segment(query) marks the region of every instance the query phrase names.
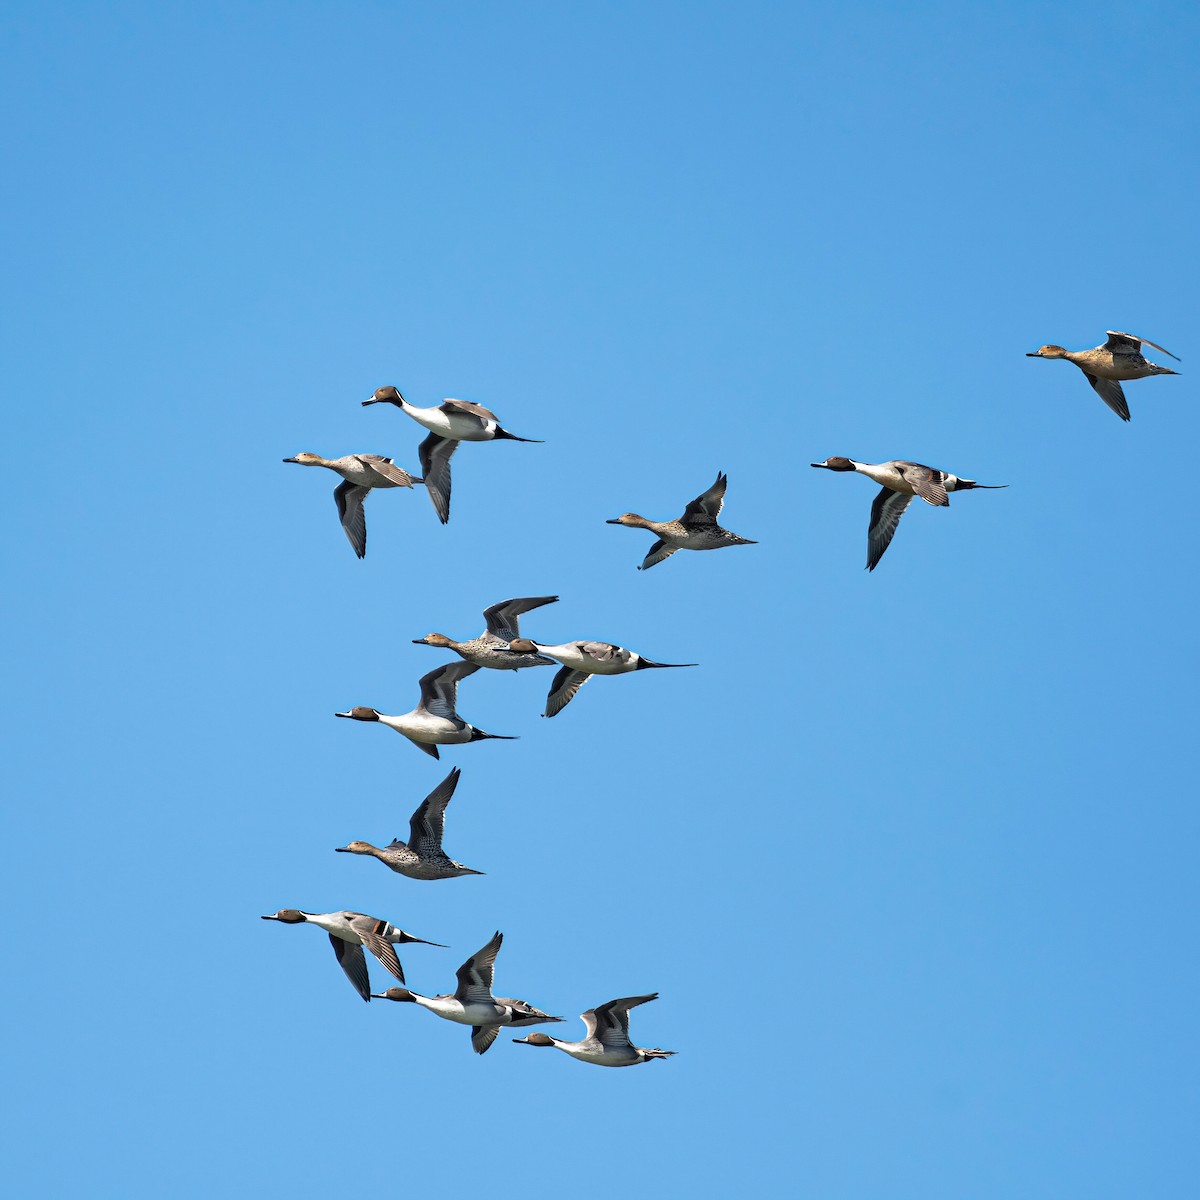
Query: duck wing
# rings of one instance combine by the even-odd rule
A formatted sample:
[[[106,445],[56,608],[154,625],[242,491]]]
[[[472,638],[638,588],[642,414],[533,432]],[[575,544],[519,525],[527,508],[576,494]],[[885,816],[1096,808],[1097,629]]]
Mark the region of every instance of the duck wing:
[[[546,706],[543,716],[550,717],[557,715],[574,697],[580,688],[591,678],[590,674],[564,666],[556,673],[547,697]]]
[[[678,547],[669,545],[661,539],[657,539],[650,547],[638,570],[645,570],[665,560],[675,553]]]
[[[913,488],[916,494],[928,503],[935,506],[949,506],[949,500],[944,485],[947,476],[945,472],[916,463],[906,462],[896,464],[904,478]]]
[[[704,524],[715,523],[722,509],[727,485],[727,476],[723,473],[718,473],[716,480],[707,490],[688,504],[682,518],[684,524]]]
[[[363,503],[370,489],[344,482],[333,491],[341,524],[357,556],[361,559],[365,557],[366,545],[366,529]]]
[[[363,1000],[369,1002],[371,993],[368,973],[362,945],[348,942],[330,932],[329,937],[339,964],[355,989]]]
[[[465,1004],[473,1002],[494,1003],[492,992],[495,960],[503,940],[503,934],[497,931],[489,942],[462,964],[456,973],[458,984],[454,997]]]
[[[415,482],[421,482],[421,480],[412,476],[407,472],[395,465],[392,459],[383,456],[371,454],[360,454],[354,456],[364,465],[380,476],[381,480],[396,486],[411,488]]]
[[[465,415],[477,417],[481,429],[488,420],[496,421],[497,419],[494,413],[483,406],[475,403],[454,399],[446,399],[439,407],[448,414]]]
[[[1108,350],[1113,354],[1134,355],[1140,356],[1142,345],[1148,345],[1180,362],[1182,360],[1164,347],[1146,339],[1116,331],[1106,331],[1107,339],[1102,348]]]
[[[441,522],[448,523],[451,492],[450,461],[460,442],[431,433],[419,445],[419,456],[424,482],[431,501]]]
[[[883,487],[872,504],[868,537],[868,554],[867,569],[873,571],[891,542],[899,522],[913,497]]]
[[[481,1055],[489,1049],[498,1036],[500,1025],[484,1025],[471,1028],[471,1041],[472,1047],[476,1053]]]
[[[460,680],[481,669],[476,665],[462,660],[435,668],[420,679],[421,706],[432,715],[458,721],[456,710],[457,687]]]
[[[1086,378],[1105,404],[1124,421],[1130,421],[1131,415],[1120,382],[1094,375],[1084,370]]]
[[[411,816],[409,847],[422,858],[437,858],[442,856],[445,810],[454,793],[460,777],[460,770],[456,766],[449,774],[425,799]]]
[[[628,1028],[630,1009],[658,998],[658,993],[640,996],[615,999],[583,1014],[582,1019],[587,1027],[589,1037],[595,1038],[603,1045],[616,1048],[630,1047]]]
[[[519,631],[519,616],[526,612],[558,601],[558,596],[511,598],[489,607],[483,611],[487,632],[506,641],[510,641],[520,636]]]

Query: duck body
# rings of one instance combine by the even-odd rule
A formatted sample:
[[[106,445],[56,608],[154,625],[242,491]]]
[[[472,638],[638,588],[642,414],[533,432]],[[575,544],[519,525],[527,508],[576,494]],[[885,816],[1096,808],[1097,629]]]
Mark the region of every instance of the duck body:
[[[934,506],[949,506],[948,493],[979,488],[994,490],[1008,485],[986,485],[922,464],[906,460],[894,460],[877,464],[863,463],[838,455],[810,466],[838,472],[856,472],[864,475],[882,486],[872,505],[868,536],[868,552],[867,569],[873,571],[889,546],[901,518],[914,497],[919,497]]]
[[[372,856],[396,872],[415,880],[434,880],[482,874],[447,856],[442,848],[444,829],[445,810],[456,788],[460,775],[459,769],[455,768],[417,808],[410,819],[410,835],[408,843],[396,838],[387,847],[378,847],[366,842],[354,841],[337,851]]]
[[[1117,331],[1107,331],[1107,341],[1099,347],[1081,351],[1070,351],[1060,346],[1048,344],[1026,356],[1069,361],[1079,368],[1102,400],[1123,420],[1130,421],[1131,415],[1120,382],[1160,375],[1177,375],[1178,371],[1150,362],[1141,353],[1142,345],[1148,345],[1179,361],[1178,357],[1158,344]]]
[[[608,1067],[624,1067],[667,1058],[676,1052],[657,1048],[637,1047],[631,1043],[628,1030],[630,1009],[657,999],[658,993],[648,995],[615,999],[581,1014],[588,1034],[583,1040],[571,1042],[540,1033],[531,1034],[522,1039],[513,1039],[519,1044],[557,1048],[573,1058],[590,1064]]]
[[[680,549],[697,550],[709,550],[756,543],[721,527],[716,521],[723,506],[728,477],[719,472],[715,484],[688,504],[682,516],[676,520],[661,522],[650,520],[635,513],[626,513],[606,523],[645,529],[657,535],[658,540],[652,544],[638,570],[645,570],[658,564]]]
[[[492,1045],[501,1027],[560,1022],[562,1018],[548,1014],[523,1001],[507,997],[494,997],[492,993],[495,959],[504,936],[498,931],[489,942],[464,963],[457,972],[458,987],[454,993],[428,997],[415,993],[406,988],[392,988],[373,997],[417,1004],[445,1020],[472,1027],[471,1042],[476,1053],[483,1054]]]
[[[392,459],[372,454],[354,454],[331,460],[310,452],[303,452],[281,461],[300,465],[325,467],[340,475],[344,482],[335,489],[334,495],[340,522],[356,554],[360,559],[366,556],[366,529],[363,505],[370,490],[400,487],[412,488],[414,484],[423,482],[421,477],[412,475],[395,465]]]
[[[416,708],[406,714],[388,715],[366,706],[357,706],[346,712],[337,712],[334,716],[366,722],[377,722],[395,730],[432,757],[439,758],[438,745],[465,744],[482,740],[517,740],[512,737],[487,733],[465,722],[456,712],[456,694],[458,682],[479,669],[476,665],[465,662],[456,662],[437,668],[420,679],[421,699]]]
[[[592,675],[614,675],[652,668],[656,669],[690,667],[698,664],[681,664],[659,663],[614,644],[581,640],[558,645],[544,645],[520,637],[510,642],[509,653],[542,653],[563,665],[552,682],[543,717],[553,717],[564,708]]]
[[[349,910],[327,913],[311,913],[300,910],[285,909],[261,918],[288,924],[308,923],[327,931],[338,961],[352,985],[365,1002],[371,999],[369,979],[363,948],[367,948],[403,984],[405,975],[393,948],[397,944],[416,943],[441,946],[409,934],[384,920]]]
[[[495,440],[511,440],[521,442],[533,442],[537,440],[517,436],[502,428],[492,411],[475,403],[448,398],[440,405],[425,408],[411,405],[393,385],[378,388],[363,405],[387,403],[397,407],[430,432],[419,448],[419,456],[427,492],[442,523],[448,522],[451,491],[450,460],[460,442],[483,442]]]
[[[509,643],[519,636],[519,616],[528,611],[558,601],[557,596],[515,598],[501,602],[484,610],[486,627],[484,632],[470,641],[458,642],[440,633],[431,633],[420,639],[414,639],[414,644],[422,644],[451,650],[466,661],[483,668],[503,670],[516,670],[529,667],[554,665],[551,659],[537,654],[513,654],[508,652]]]

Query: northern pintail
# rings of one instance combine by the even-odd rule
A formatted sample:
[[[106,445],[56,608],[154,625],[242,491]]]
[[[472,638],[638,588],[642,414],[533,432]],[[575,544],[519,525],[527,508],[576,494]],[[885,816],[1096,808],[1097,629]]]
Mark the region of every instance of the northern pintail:
[[[559,645],[543,645],[521,637],[510,642],[509,653],[542,653],[562,664],[562,669],[554,676],[548,696],[543,717],[553,717],[564,708],[592,675],[613,675],[651,668],[691,667],[699,664],[676,664],[655,662],[636,653],[612,644],[592,641],[575,641]]]
[[[901,460],[895,460],[879,464],[869,464],[836,456],[810,466],[838,472],[859,472],[883,486],[873,502],[869,526],[867,569],[873,571],[892,540],[900,519],[915,495],[932,505],[949,506],[948,492],[981,488],[995,490],[1009,485],[986,485],[917,463]]]
[[[330,460],[314,453],[302,452],[282,462],[326,467],[341,475],[344,481],[335,488],[334,495],[341,524],[357,556],[361,559],[366,555],[366,527],[363,506],[367,494],[374,488],[412,487],[423,480],[408,473],[394,464],[392,459],[372,454],[353,454]]]
[[[671,1057],[675,1051],[633,1046],[629,1036],[629,1009],[659,998],[657,993],[647,995],[615,999],[581,1014],[588,1035],[582,1040],[573,1042],[559,1039],[540,1033],[532,1033],[521,1039],[512,1039],[518,1044],[557,1048],[580,1061],[608,1067],[623,1067]]]
[[[379,403],[389,403],[399,408],[431,433],[419,446],[419,455],[427,491],[442,524],[448,522],[451,491],[450,460],[461,441],[515,440],[521,442],[537,442],[541,440],[515,436],[501,427],[494,413],[481,405],[455,399],[447,399],[440,405],[424,408],[411,405],[393,385],[378,388],[371,398],[362,402],[364,406]]]
[[[421,700],[410,713],[398,715],[384,715],[372,708],[357,706],[346,712],[338,712],[335,716],[369,722],[379,722],[408,738],[417,747],[434,758],[439,758],[438,745],[467,743],[485,739],[518,740],[513,736],[488,734],[463,721],[456,712],[456,695],[458,682],[478,670],[476,665],[464,662],[456,662],[439,667],[423,676],[419,681]]]
[[[441,633],[433,632],[420,639],[414,639],[414,644],[422,644],[451,650],[467,661],[481,667],[505,670],[515,670],[528,667],[553,665],[552,660],[538,655],[514,655],[507,652],[508,644],[519,635],[519,616],[525,612],[559,601],[557,595],[508,599],[485,609],[483,614],[486,624],[485,632],[468,642],[457,642]]]
[[[650,548],[638,570],[645,570],[661,562],[680,549],[709,550],[731,546],[757,543],[726,530],[716,523],[724,502],[727,480],[725,473],[719,473],[715,482],[710,488],[688,504],[682,516],[676,520],[661,522],[652,521],[635,513],[626,513],[606,523],[646,529],[659,536]]]
[[[1107,341],[1100,346],[1082,351],[1069,351],[1060,346],[1048,344],[1026,356],[1068,360],[1078,366],[1102,400],[1123,420],[1130,421],[1130,414],[1120,381],[1167,374],[1176,375],[1176,371],[1150,362],[1143,357],[1140,349],[1144,343],[1179,361],[1178,357],[1156,343],[1118,331],[1107,331]]]
[[[407,989],[393,987],[373,997],[402,1002],[413,1002],[445,1019],[472,1027],[471,1044],[476,1053],[483,1054],[494,1042],[501,1026],[520,1026],[563,1021],[561,1017],[549,1015],[523,1001],[506,997],[492,997],[495,960],[503,939],[502,933],[496,932],[492,939],[457,970],[457,987],[455,993],[429,997],[414,993]]]
[[[415,943],[446,947],[409,934],[386,921],[357,912],[345,911],[320,914],[285,908],[272,915],[263,915],[261,919],[278,921],[289,924],[309,923],[326,930],[338,961],[349,980],[364,1001],[371,1000],[370,985],[363,947],[369,949],[388,971],[403,983],[405,976],[392,945]]]
[[[412,815],[410,822],[410,837],[407,843],[395,838],[388,846],[380,848],[363,841],[352,841],[345,847],[337,848],[338,852],[373,856],[397,873],[419,880],[437,880],[484,873],[469,868],[447,856],[442,849],[446,808],[454,793],[460,777],[460,770],[456,766],[443,781],[429,794]]]

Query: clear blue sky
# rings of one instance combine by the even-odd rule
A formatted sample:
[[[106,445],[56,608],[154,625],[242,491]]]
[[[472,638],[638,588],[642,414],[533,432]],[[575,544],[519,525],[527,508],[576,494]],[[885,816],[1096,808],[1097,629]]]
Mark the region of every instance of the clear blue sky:
[[[1193,1196],[1197,1171],[1194,479],[1197,426],[1197,14],[1190,4],[544,5],[12,3],[0,18],[6,119],[3,295],[9,562],[8,1046],[16,1155],[6,1178],[22,1194],[365,1196],[483,1186],[498,1197],[792,1194],[832,1200]],[[615,995],[662,992],[633,1018],[635,1039],[681,1052],[666,1063],[610,1073],[502,1040],[480,1060],[463,1030],[406,1006],[357,1002],[321,933],[258,921],[281,906],[362,909],[450,947],[401,955],[417,991],[446,991],[463,957],[504,929],[496,988],[570,1017]],[[332,719],[354,703],[402,713],[441,654],[410,642],[432,630],[473,637],[490,602],[550,592],[563,599],[525,623],[543,641],[596,637],[699,669],[593,682],[555,721],[539,720],[550,671],[476,675],[460,691],[466,719],[521,739],[449,750],[436,765],[390,732]],[[369,558],[356,562],[335,521],[332,476],[279,463],[298,451],[387,453],[414,471],[421,430],[397,411],[359,402],[387,382],[421,405],[452,395],[486,404],[535,445],[466,447],[455,461],[454,519],[443,529],[419,492],[373,497]],[[808,469],[831,454],[918,460],[1007,488],[911,509],[878,571],[862,570],[871,483]],[[333,847],[403,833],[412,808],[455,763],[463,768],[446,847],[486,877],[420,885]],[[1183,357],[1182,376],[1127,385],[1133,423],[1118,422],[1070,365],[1025,359],[1042,342],[1091,347],[1112,327],[1151,337]],[[649,537],[603,523],[626,509],[670,517],[725,469],[728,526],[761,544],[636,571]]]

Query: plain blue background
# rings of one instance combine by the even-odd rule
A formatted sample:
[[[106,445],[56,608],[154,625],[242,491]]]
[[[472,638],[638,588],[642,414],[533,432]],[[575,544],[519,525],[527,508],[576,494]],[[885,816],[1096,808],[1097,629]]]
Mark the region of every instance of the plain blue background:
[[[834,1198],[1195,1196],[1197,1070],[1194,540],[1197,20],[1193,5],[477,4],[16,4],[3,20],[5,456],[8,462],[11,818],[7,839],[11,1184],[20,1194],[337,1196],[484,1190],[499,1196],[724,1195],[748,1190]],[[679,1050],[671,1061],[614,1073],[500,1041],[477,1059],[463,1030],[410,1007],[357,1001],[321,933],[258,921],[281,906],[361,909],[452,947],[401,953],[417,991],[449,991],[459,962],[502,928],[496,988],[569,1017],[616,995],[662,992],[632,1018],[635,1041]],[[551,671],[475,675],[459,694],[465,719],[522,739],[450,749],[436,765],[392,733],[331,718],[355,703],[403,713],[442,654],[410,643],[431,630],[474,637],[488,603],[547,592],[563,598],[524,623],[542,641],[597,637],[699,669],[595,681],[553,722],[538,719]],[[510,430],[546,443],[466,446],[456,458],[453,521],[441,528],[421,490],[371,498],[369,558],[357,563],[335,521],[332,475],[279,464],[297,451],[387,453],[413,471],[422,430],[396,410],[359,403],[384,382],[423,406],[453,395],[491,406]],[[831,454],[914,458],[1009,490],[956,495],[949,510],[913,506],[877,572],[863,571],[871,483],[808,469]],[[486,877],[418,884],[333,847],[405,833],[410,811],[455,763],[463,768],[445,846]],[[1116,420],[1073,367],[1023,357],[1044,342],[1092,347],[1112,327],[1154,338],[1183,357],[1182,376],[1127,385],[1133,423]],[[722,469],[730,479],[724,522],[759,546],[674,559],[639,575],[649,536],[603,524],[624,510],[671,518]]]

